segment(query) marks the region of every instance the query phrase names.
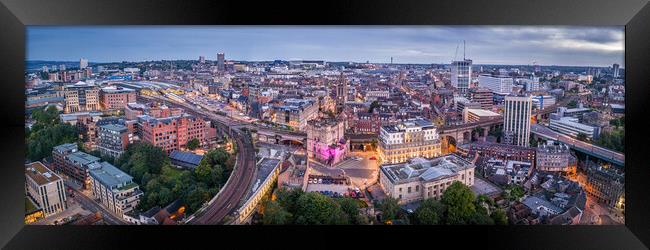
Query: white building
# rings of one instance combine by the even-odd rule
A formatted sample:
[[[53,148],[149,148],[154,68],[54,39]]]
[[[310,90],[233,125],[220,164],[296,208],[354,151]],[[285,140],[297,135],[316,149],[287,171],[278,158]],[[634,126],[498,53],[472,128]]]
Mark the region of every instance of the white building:
[[[537,96],[533,96],[532,99],[532,104],[534,108],[540,109],[544,109],[549,107],[555,105],[556,101],[555,97],[546,95],[541,95]]]
[[[480,75],[478,79],[479,83],[479,87],[489,88],[493,93],[502,94],[509,94],[512,92],[513,84],[513,78],[505,76],[500,76]]]
[[[558,119],[550,119],[549,128],[560,133],[570,136],[575,137],[581,133],[586,135],[588,139],[592,139],[598,137],[599,133],[599,128],[580,123],[578,118],[570,117],[562,117]]]
[[[392,165],[382,165],[380,168],[380,185],[386,194],[394,198],[399,199],[399,203],[403,204],[430,198],[439,200],[444,192],[453,182],[458,181],[463,184],[471,187],[474,183],[474,171],[475,165],[454,154],[450,154],[429,160],[421,158],[413,158],[408,163],[404,163]]]
[[[531,96],[521,96],[509,95],[505,96],[504,113],[504,139],[506,143],[521,146],[529,146],[530,125],[532,109],[532,100]]]
[[[441,152],[441,145],[438,133],[436,128],[431,121],[420,119],[412,119],[396,125],[392,125],[382,126],[380,130],[378,151],[383,162],[392,163],[397,163],[404,162],[411,158],[418,157],[427,157],[425,158],[437,157]]]
[[[81,58],[80,61],[80,69],[84,69],[88,67],[88,60],[84,58]]]
[[[493,119],[501,117],[501,115],[495,112],[487,110],[481,109],[475,109],[465,108],[463,111],[463,118],[464,122],[468,122],[468,123],[481,121]]]
[[[67,209],[66,200],[65,187],[62,178],[51,170],[46,167],[40,162],[34,162],[25,165],[25,171],[26,181],[25,186],[28,199],[30,199],[42,209],[45,216],[46,217],[59,213]]]
[[[124,213],[131,211],[139,204],[140,198],[143,194],[137,183],[133,182],[133,178],[119,169],[106,162],[95,162],[88,166],[92,192],[94,197],[100,200],[101,204],[109,210],[119,216],[123,217]]]
[[[453,61],[451,64],[451,80],[452,86],[459,90],[459,92],[464,94],[468,92],[467,91],[471,82],[472,70],[472,60],[466,59],[462,61]]]

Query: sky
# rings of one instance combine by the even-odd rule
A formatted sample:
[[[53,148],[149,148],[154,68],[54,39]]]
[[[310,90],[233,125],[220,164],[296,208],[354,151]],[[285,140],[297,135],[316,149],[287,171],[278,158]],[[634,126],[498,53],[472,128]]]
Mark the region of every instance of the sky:
[[[215,60],[218,52],[224,52],[226,59],[254,61],[273,60],[313,60],[388,63],[393,56],[393,63],[449,63],[463,58],[463,41],[465,41],[465,57],[473,60],[475,64],[561,65],[574,66],[610,66],[615,63],[624,66],[624,26],[618,26],[30,26],[27,30],[27,60],[77,61],[81,58],[86,58],[91,62],[108,62],[191,59],[195,60],[202,55],[208,60]]]

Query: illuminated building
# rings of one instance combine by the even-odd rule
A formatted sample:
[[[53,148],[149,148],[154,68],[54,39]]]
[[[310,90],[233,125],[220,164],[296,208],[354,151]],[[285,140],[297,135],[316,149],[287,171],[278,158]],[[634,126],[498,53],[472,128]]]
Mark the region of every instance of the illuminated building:
[[[438,157],[433,159],[413,158],[408,163],[404,163],[391,165],[382,165],[380,168],[380,185],[386,194],[391,197],[398,199],[400,204],[403,204],[430,198],[439,200],[444,192],[453,182],[458,181],[467,186],[471,187],[474,183],[474,173],[475,165],[468,161],[454,154]]]
[[[465,108],[463,111],[463,118],[464,122],[468,123],[477,122],[493,119],[502,117],[501,116],[501,115],[497,113],[487,110],[481,109],[477,109]]]
[[[421,157],[430,158],[439,156],[441,153],[441,145],[437,131],[432,122],[422,119],[411,119],[396,125],[383,126],[380,131],[379,140],[379,154],[383,161],[387,163],[395,163],[406,162],[409,158]]]
[[[25,165],[25,172],[26,180],[25,187],[28,198],[41,209],[46,217],[59,213],[67,209],[66,201],[65,186],[61,177],[46,167],[40,162],[35,162]]]
[[[125,173],[107,162],[96,162],[89,165],[88,169],[93,196],[101,202],[101,204],[114,213],[121,217],[126,213],[133,210],[139,204],[141,195],[143,197],[143,192],[139,189],[139,185],[133,181],[133,177]]]
[[[313,120],[309,121],[306,128],[307,136],[307,147],[308,157],[325,164],[331,166],[341,161],[346,154],[349,147],[349,142],[344,138],[345,124],[344,119],[328,118],[322,118],[324,119]]]
[[[598,202],[606,204],[614,208],[620,200],[622,195],[624,194],[625,180],[624,174],[619,173],[616,171],[598,166],[591,166],[587,168],[587,183],[585,186],[585,191]]]
[[[246,193],[244,204],[237,210],[238,214],[238,219],[237,223],[243,223],[251,216],[260,202],[268,193],[272,191],[273,185],[280,173],[281,165],[281,159],[269,158],[264,157],[258,161],[256,165],[257,169],[255,179],[253,179],[253,185],[250,190]]]

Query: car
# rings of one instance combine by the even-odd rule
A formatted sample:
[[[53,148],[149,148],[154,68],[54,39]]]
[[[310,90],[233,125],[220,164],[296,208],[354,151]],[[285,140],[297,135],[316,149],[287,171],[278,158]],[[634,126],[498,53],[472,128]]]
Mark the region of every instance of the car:
[[[321,184],[322,184],[322,179],[318,179],[318,183]]]
[[[372,156],[374,157],[370,157],[369,160],[376,160],[376,157]]]

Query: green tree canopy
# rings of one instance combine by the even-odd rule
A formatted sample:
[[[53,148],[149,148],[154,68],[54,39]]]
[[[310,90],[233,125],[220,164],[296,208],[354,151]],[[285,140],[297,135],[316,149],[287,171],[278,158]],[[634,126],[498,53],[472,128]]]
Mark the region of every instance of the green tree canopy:
[[[342,211],[340,206],[330,198],[319,193],[313,192],[309,192],[302,195],[298,200],[296,205],[297,211],[295,224],[312,224],[319,225],[323,224],[327,225],[334,224],[348,224],[347,215]]]
[[[446,224],[469,224],[476,213],[476,208],[474,203],[475,197],[470,188],[461,183],[456,181],[445,190],[441,199],[442,203],[446,208]]]
[[[415,211],[413,215],[414,221],[413,219],[414,224],[427,225],[437,225],[441,223],[443,219],[443,215],[444,209],[441,203],[433,199],[429,198],[424,200],[421,204]]]
[[[186,145],[187,149],[192,150],[194,150],[200,147],[200,141],[196,138],[194,138],[189,141],[188,141]]]
[[[275,201],[267,201],[264,207],[264,212],[262,222],[266,225],[279,225],[290,224],[292,220],[292,215],[288,212],[281,206]]]
[[[385,221],[393,220],[397,219],[397,218],[400,208],[398,199],[388,196],[390,197],[387,197],[379,203],[379,207],[382,212],[382,219]]]

